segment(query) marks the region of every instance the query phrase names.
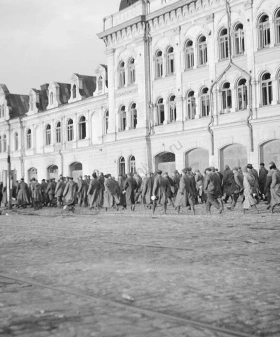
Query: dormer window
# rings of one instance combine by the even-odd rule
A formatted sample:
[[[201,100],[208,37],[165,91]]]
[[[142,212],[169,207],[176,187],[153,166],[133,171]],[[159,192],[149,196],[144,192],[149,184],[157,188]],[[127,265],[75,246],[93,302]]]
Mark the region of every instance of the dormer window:
[[[50,95],[50,103],[52,106],[53,102],[53,92],[51,92]]]
[[[72,90],[72,95],[73,99],[76,99],[77,92],[77,88],[75,84],[74,83]]]
[[[103,78],[101,75],[98,79],[98,91],[102,91],[103,87]]]

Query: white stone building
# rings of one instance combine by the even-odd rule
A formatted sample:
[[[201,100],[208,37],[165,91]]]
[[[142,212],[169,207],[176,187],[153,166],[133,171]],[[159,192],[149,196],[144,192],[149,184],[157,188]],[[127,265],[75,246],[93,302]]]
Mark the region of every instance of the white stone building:
[[[107,66],[101,65],[96,69],[95,76],[73,75],[69,84],[53,82],[42,86],[40,90],[32,89],[28,96],[10,94],[5,85],[0,85],[0,170],[5,180],[7,151],[10,147],[12,169],[17,179],[23,176],[28,179],[34,176],[39,179],[65,175],[91,174],[95,170],[117,174],[136,170],[142,175],[159,167],[168,171],[189,166],[203,170],[207,166],[212,165],[222,170],[225,164],[232,166],[242,166],[249,162],[257,168],[259,163],[274,160],[280,167],[280,5],[278,0],[230,0],[227,7],[225,0],[122,0],[119,12],[104,19],[104,30],[98,35],[106,45]]]

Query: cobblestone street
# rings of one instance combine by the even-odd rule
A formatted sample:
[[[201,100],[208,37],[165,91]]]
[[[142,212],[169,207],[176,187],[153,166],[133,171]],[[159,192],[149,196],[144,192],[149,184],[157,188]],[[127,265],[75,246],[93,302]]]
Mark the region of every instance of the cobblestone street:
[[[214,210],[211,216],[205,216],[204,205],[197,206],[197,216],[190,215],[190,210],[178,215],[170,208],[166,217],[159,208],[154,215],[137,205],[136,212],[110,210],[96,214],[87,209],[77,208],[74,214],[54,208],[44,209],[38,212],[28,209],[3,213],[0,219],[0,336],[41,337],[45,336],[70,337],[165,337],[257,336],[270,337],[280,336],[280,253],[279,249],[280,235],[280,217],[279,208],[274,215],[267,212],[262,203],[259,215],[252,212],[242,215],[240,204],[234,212],[226,211],[220,216]]]

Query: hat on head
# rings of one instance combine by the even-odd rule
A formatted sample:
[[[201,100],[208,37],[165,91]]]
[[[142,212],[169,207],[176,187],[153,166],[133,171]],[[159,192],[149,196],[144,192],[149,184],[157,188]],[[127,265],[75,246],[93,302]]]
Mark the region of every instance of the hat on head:
[[[107,174],[103,176],[106,178],[109,178],[109,175]]]
[[[265,164],[264,163],[260,163],[260,166],[265,166]]]
[[[247,168],[249,169],[253,169],[253,168],[252,164],[247,164]]]
[[[232,170],[238,171],[238,168],[236,167],[235,166]]]
[[[161,170],[157,170],[156,173],[158,174],[162,174],[162,171]]]
[[[175,174],[179,173],[178,170],[174,170],[173,174],[174,173]]]
[[[274,163],[273,161],[269,163],[269,168],[271,169],[272,168],[276,168],[275,161]]]
[[[183,173],[187,173],[187,169],[185,167],[182,171]]]
[[[82,175],[80,175],[79,178],[82,178]]]

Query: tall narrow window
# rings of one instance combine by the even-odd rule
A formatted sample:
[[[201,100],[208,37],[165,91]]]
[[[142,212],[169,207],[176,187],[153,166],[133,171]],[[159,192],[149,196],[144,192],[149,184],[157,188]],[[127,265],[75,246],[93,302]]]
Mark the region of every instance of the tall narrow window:
[[[0,153],[2,153],[2,136],[0,136]]]
[[[278,71],[277,78],[276,76],[277,82],[278,96],[278,103],[280,103],[280,71]]]
[[[59,122],[57,122],[56,127],[56,143],[61,143],[61,123]]]
[[[104,129],[105,127],[104,133],[106,134],[108,133],[109,123],[109,111],[107,110],[105,114],[105,118]]]
[[[174,52],[174,51],[173,47],[169,47],[167,50],[167,75],[171,75],[174,74],[175,70]]]
[[[136,163],[135,158],[134,156],[130,156],[129,161],[129,169],[130,173],[136,173]]]
[[[119,76],[119,87],[124,87],[125,85],[125,64],[122,60],[119,65],[119,70],[118,68]]]
[[[101,76],[99,76],[98,81],[98,90],[99,92],[103,90],[103,77]]]
[[[86,138],[86,120],[84,116],[81,116],[79,120],[79,139],[81,140]]]
[[[185,42],[185,70],[190,69],[192,69],[194,66],[194,56],[193,41],[189,40]]]
[[[14,135],[14,150],[17,151],[18,151],[19,143],[19,137],[17,131]]]
[[[31,129],[28,129],[27,132],[27,144],[26,142],[27,149],[30,149],[32,145],[31,135],[32,137]]]
[[[222,89],[222,112],[225,113],[229,112],[232,106],[232,98],[230,86],[230,83],[227,82],[223,84]]]
[[[67,139],[68,141],[72,141],[74,139],[73,124],[73,120],[71,119],[69,119],[67,125]]]
[[[126,129],[127,124],[126,113],[125,106],[122,106],[120,110],[120,131],[125,131]]]
[[[46,145],[50,145],[51,143],[51,126],[48,124],[46,127],[45,135],[46,139]]]
[[[131,84],[135,83],[136,78],[135,73],[135,62],[134,58],[131,58],[129,61],[128,67],[129,75],[129,84]]]
[[[269,73],[265,73],[262,77],[261,81],[262,99],[262,105],[264,106],[271,105],[272,101],[272,83],[271,76]]]
[[[77,88],[75,84],[74,83],[72,90],[72,95],[73,99],[76,99],[77,93]]]
[[[200,66],[204,65],[208,62],[207,47],[206,38],[205,36],[201,36],[198,40],[198,63]]]
[[[172,95],[169,100],[169,110],[170,118],[170,122],[176,122],[176,108],[175,95]]]
[[[0,104],[0,118],[2,118],[3,111],[2,110],[2,106]]]
[[[50,103],[52,106],[53,102],[53,92],[51,92],[50,95]]]
[[[155,74],[156,78],[160,78],[163,77],[163,56],[162,51],[158,50],[160,51],[157,51],[155,61]]]
[[[163,98],[159,98],[157,102],[157,106],[156,104],[157,110],[157,122],[156,120],[157,125],[160,125],[164,123],[165,119],[165,110],[163,100]]]
[[[240,79],[238,82],[237,90],[238,100],[238,110],[243,110],[247,109],[248,101],[247,87],[246,83],[246,79]]]
[[[223,28],[220,33],[219,38],[219,44],[220,60],[227,59],[229,55],[228,42],[228,32],[226,28]]]
[[[120,157],[119,160],[119,173],[120,175],[124,175],[126,170],[125,169],[125,161],[124,157]]]
[[[196,110],[196,104],[194,94],[194,90],[193,92],[192,90],[188,92],[187,97],[187,118],[189,119],[193,119],[195,118]]]
[[[259,48],[261,49],[269,47],[270,43],[271,43],[270,34],[270,28],[269,17],[265,14],[260,17],[258,25],[259,43]]]
[[[209,89],[207,88],[203,88],[201,92],[201,116],[204,117],[209,116],[210,110],[210,104],[209,93]]]
[[[3,136],[3,152],[6,152],[7,150],[7,139],[5,133]]]
[[[236,56],[241,55],[243,55],[245,50],[244,34],[243,25],[240,23],[239,23],[235,26],[234,33],[234,52]]]
[[[131,125],[133,129],[136,129],[137,125],[137,112],[136,105],[134,102],[131,106]]]
[[[276,44],[280,44],[280,9],[278,9],[277,13],[276,11],[275,20],[275,34],[276,34],[275,38]]]

